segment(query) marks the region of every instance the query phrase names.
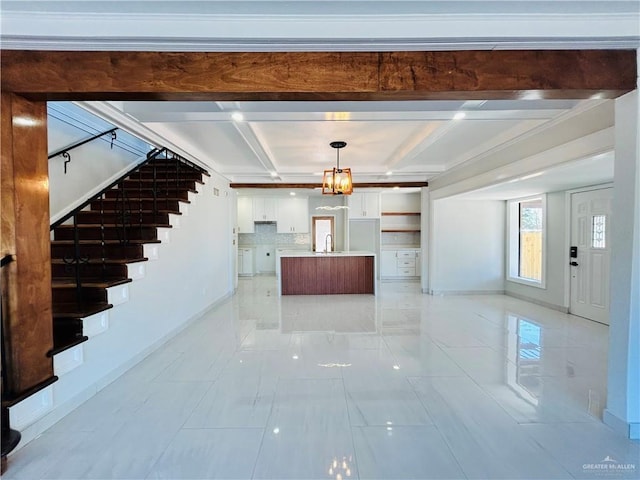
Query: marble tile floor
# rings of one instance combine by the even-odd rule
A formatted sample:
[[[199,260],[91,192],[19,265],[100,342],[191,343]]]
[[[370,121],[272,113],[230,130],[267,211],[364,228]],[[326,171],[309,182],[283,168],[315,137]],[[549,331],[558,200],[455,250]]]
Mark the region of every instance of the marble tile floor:
[[[420,294],[418,283],[382,283],[379,296],[313,296],[277,297],[275,277],[241,278],[236,296],[213,310],[29,444],[10,456],[6,479],[528,479],[601,479],[600,465],[627,465],[627,470],[606,471],[606,479],[640,478],[640,444],[620,437],[600,421],[606,400],[607,326],[504,296],[432,296]]]

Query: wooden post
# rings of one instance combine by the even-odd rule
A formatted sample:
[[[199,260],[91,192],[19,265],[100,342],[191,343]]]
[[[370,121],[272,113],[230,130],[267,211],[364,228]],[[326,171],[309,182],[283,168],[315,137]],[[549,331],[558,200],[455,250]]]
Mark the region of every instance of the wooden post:
[[[3,327],[4,342],[2,346],[5,359],[6,391],[2,392],[3,401],[17,397],[53,377],[53,360],[46,355],[53,348],[51,293],[51,279],[49,225],[49,194],[47,148],[47,114],[45,101],[30,101],[12,93],[2,93],[0,108],[1,112],[1,221],[0,256],[13,255],[15,260],[2,269]]]

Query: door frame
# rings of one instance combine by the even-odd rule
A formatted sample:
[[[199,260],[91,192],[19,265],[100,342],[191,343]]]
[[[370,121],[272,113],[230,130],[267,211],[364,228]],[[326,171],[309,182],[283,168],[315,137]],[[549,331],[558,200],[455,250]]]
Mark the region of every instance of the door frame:
[[[572,314],[571,309],[571,269],[569,264],[571,260],[569,252],[571,246],[572,212],[571,198],[573,194],[605,189],[614,187],[613,181],[608,183],[582,187],[565,191],[565,250],[563,255],[565,267],[564,268],[564,305],[567,313]],[[596,320],[587,319],[591,321]]]

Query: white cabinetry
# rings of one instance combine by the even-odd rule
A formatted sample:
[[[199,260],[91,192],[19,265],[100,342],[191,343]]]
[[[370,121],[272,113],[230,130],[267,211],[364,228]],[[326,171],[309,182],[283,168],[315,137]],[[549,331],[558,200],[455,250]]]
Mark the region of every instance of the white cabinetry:
[[[349,218],[352,219],[365,219],[380,218],[380,193],[355,193],[349,196],[348,195]]]
[[[238,197],[237,204],[238,229],[239,233],[255,233],[255,227],[253,215],[253,198],[249,197]]]
[[[309,233],[309,210],[307,198],[292,197],[278,198],[277,209],[277,233]]]
[[[419,277],[421,273],[420,249],[400,249],[398,250],[383,250],[381,253],[381,278],[387,278]]]
[[[271,221],[276,222],[276,212],[277,210],[276,205],[277,199],[274,197],[253,197],[253,220],[257,222]]]
[[[238,248],[238,275],[243,276],[250,276],[254,275],[254,253],[252,248]]]

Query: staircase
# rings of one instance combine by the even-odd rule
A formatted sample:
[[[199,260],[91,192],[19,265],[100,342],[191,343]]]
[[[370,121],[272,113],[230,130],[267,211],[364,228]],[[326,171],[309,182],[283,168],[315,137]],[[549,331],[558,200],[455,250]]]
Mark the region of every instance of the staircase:
[[[197,193],[197,184],[203,184],[203,176],[209,176],[207,171],[163,149],[151,152],[146,161],[52,226],[51,259],[54,349],[49,354],[54,355],[89,339],[83,333],[83,319],[113,307],[109,300],[108,289],[131,282],[128,265],[149,260],[145,255],[145,245],[161,243],[158,228],[171,228],[170,215],[181,215],[180,205],[189,203],[189,192]]]

